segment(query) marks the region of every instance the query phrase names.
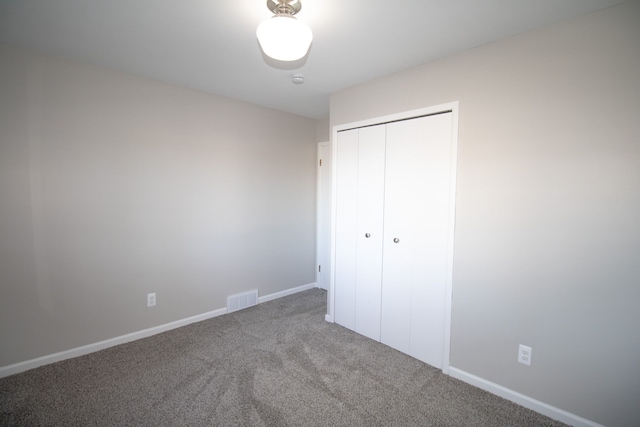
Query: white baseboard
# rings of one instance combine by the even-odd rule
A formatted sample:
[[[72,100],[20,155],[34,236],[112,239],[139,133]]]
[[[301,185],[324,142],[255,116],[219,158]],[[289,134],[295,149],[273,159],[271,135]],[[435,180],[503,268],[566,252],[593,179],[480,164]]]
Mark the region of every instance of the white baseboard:
[[[144,338],[174,329],[194,323],[210,319],[227,313],[227,308],[225,307],[201,314],[143,330],[86,345],[6,366],[0,367],[0,378],[5,377],[29,370],[37,367],[84,355],[118,345]],[[292,294],[314,288],[316,284],[312,283],[261,297],[258,299],[258,303],[262,303],[280,298]]]
[[[577,427],[604,427],[599,424],[532,398],[482,378],[453,367],[449,367],[449,375],[455,378],[513,402],[558,421]]]
[[[316,287],[316,282],[304,285],[278,292],[261,297],[260,296],[257,303],[263,303],[290,295],[300,292],[308,290]]]

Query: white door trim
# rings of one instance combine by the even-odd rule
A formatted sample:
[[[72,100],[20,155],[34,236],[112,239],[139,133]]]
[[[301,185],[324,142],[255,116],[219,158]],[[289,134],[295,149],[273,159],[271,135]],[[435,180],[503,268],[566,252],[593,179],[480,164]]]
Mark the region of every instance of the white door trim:
[[[451,160],[450,209],[447,266],[445,309],[444,351],[442,369],[445,374],[449,374],[450,356],[451,314],[452,308],[454,239],[457,159],[459,108],[459,101],[412,110],[364,120],[333,126],[331,135],[332,147],[332,198],[331,221],[331,264],[330,281],[327,310],[325,321],[334,322],[335,295],[335,279],[334,275],[336,231],[335,227],[336,219],[336,190],[337,186],[335,173],[337,169],[337,152],[335,143],[339,131],[408,119],[450,111],[452,115],[452,153]]]
[[[331,178],[328,183],[323,181],[323,170],[328,169],[331,173],[331,153],[329,150],[329,159],[324,159],[325,163],[321,164],[322,160],[322,149],[325,148],[331,149],[331,145],[329,141],[325,141],[317,144],[317,185],[316,216],[316,262],[315,271],[317,287],[328,290],[329,285],[328,281],[321,281],[322,277],[329,278],[331,269],[330,264],[330,238],[326,247],[322,244],[323,239],[327,237],[322,234],[323,230],[322,226],[325,219],[325,214],[327,206],[331,204],[331,193],[329,193],[329,197],[325,199],[322,194],[325,194],[325,186],[329,186],[331,192]],[[318,271],[321,265],[325,272]]]

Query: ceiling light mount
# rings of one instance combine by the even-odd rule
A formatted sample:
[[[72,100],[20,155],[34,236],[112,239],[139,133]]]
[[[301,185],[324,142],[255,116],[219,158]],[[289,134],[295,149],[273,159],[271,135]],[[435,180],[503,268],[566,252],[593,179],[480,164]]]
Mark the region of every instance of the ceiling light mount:
[[[267,6],[270,11],[277,15],[279,14],[294,15],[298,13],[301,9],[301,2],[298,0],[267,0]]]
[[[300,59],[306,55],[312,41],[313,36],[309,27],[294,16],[302,9],[301,0],[267,0],[267,7],[275,15],[261,23],[258,27],[256,33],[259,42],[262,49],[267,56],[280,61],[294,61]]]

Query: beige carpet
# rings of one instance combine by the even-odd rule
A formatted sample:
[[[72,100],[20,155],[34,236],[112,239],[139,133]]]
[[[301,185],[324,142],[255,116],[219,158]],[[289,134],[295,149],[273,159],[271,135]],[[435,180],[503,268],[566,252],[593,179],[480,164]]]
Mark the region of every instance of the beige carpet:
[[[324,320],[326,309],[326,292],[315,289],[81,357],[46,366],[0,380],[0,426],[376,426],[559,426],[563,424],[444,375],[438,370],[394,350]]]

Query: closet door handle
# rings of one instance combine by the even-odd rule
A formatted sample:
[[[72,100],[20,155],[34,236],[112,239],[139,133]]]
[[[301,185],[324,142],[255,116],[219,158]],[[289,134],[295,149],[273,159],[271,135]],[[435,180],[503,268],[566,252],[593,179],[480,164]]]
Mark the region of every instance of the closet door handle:
[[[395,243],[399,243],[399,238],[394,238],[393,241]]]
[[[365,237],[368,238],[370,238],[371,234],[370,236],[370,233],[365,233]]]

